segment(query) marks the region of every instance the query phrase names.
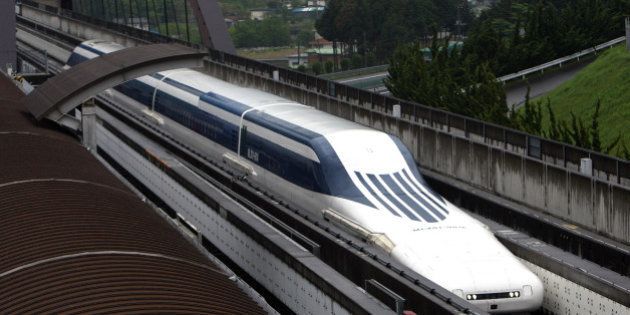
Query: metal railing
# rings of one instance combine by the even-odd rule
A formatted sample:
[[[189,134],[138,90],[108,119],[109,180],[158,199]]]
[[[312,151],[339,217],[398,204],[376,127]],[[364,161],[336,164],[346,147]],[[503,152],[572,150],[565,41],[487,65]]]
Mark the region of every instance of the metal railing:
[[[523,79],[527,76],[533,73],[543,72],[547,69],[552,67],[561,66],[564,64],[575,61],[578,61],[585,56],[595,54],[599,51],[614,46],[623,42],[625,42],[625,36],[623,36],[604,43],[591,48],[586,49],[568,56],[562,57],[540,65],[519,71],[515,73],[509,74],[498,78],[499,81],[506,82],[516,79]]]
[[[612,47],[621,43],[625,42],[625,36],[622,36],[591,48],[586,49],[570,55],[562,57],[534,67],[529,68],[497,78],[498,81],[505,82],[511,81],[515,79],[524,79],[529,75],[534,73],[543,72],[549,68],[563,65],[574,61],[578,61],[582,58],[589,55],[594,54],[604,49]],[[324,79],[337,80],[381,72],[387,72],[389,65],[381,65],[379,66],[356,69],[320,75],[319,77]]]
[[[385,64],[386,65],[382,65],[353,69],[349,70],[330,73],[319,75],[320,79],[321,78],[332,80],[348,79],[350,78],[367,75],[380,73],[388,71],[389,65]]]

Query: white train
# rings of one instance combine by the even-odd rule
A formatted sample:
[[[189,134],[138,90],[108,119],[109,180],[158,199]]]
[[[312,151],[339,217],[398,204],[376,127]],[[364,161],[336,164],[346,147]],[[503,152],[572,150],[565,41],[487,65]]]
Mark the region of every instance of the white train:
[[[229,164],[234,170],[248,175],[247,180],[290,203],[327,219],[383,248],[395,260],[485,310],[496,313],[529,311],[539,309],[543,298],[543,286],[540,280],[501,244],[486,227],[431,190],[422,178],[408,149],[395,137],[276,96],[253,89],[240,87],[190,69],[163,72],[130,81],[104,93],[107,97],[145,115],[174,135],[194,144],[202,153]],[[76,47],[68,62],[68,68],[84,60],[124,48],[120,45],[101,41],[88,41]]]

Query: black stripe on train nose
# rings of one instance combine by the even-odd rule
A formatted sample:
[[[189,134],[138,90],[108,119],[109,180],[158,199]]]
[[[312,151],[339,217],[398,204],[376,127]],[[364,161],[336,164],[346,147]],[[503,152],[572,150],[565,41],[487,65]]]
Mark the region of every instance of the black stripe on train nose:
[[[431,212],[431,214],[435,217],[440,221],[445,219],[445,215],[441,211],[435,207],[434,203],[433,203],[426,199],[427,197],[419,195],[414,190],[403,178],[400,173],[395,173],[394,176],[397,180],[408,193],[412,195],[417,202],[409,203],[418,205],[416,209],[422,210],[426,209]]]
[[[394,215],[400,217],[400,214],[393,209],[376,194],[373,190],[368,184],[364,178],[363,175],[358,172],[355,172],[355,174],[361,183],[375,199]]]
[[[396,208],[396,210],[400,211],[412,220],[419,221],[418,217],[410,211],[402,204],[388,192],[384,186],[380,182],[375,175],[371,174],[367,174],[368,178],[381,194],[384,197],[392,203]]]
[[[411,209],[418,215],[428,222],[437,222],[436,218],[432,214],[433,211],[427,206],[423,206],[417,203],[412,199],[408,193],[404,192],[400,186],[394,181],[391,175],[380,175],[387,185],[394,193],[397,196]]]
[[[434,193],[430,188],[426,187],[421,187],[414,181],[409,173],[404,169],[403,168],[402,172],[405,177],[409,180],[409,182],[413,184],[421,194],[432,201],[442,210],[447,214],[449,213],[448,209],[446,209],[443,198],[440,196]],[[426,189],[426,192],[423,190]]]

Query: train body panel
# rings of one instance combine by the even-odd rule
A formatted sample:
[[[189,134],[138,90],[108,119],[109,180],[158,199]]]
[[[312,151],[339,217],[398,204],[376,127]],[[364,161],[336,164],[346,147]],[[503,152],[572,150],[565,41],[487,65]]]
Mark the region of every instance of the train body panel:
[[[330,211],[372,233],[386,236],[387,241],[379,244],[397,261],[465,299],[492,312],[524,311],[538,309],[542,303],[542,282],[524,266],[479,222],[431,190],[420,174],[410,153],[398,138],[319,111],[313,108],[267,93],[234,85],[190,69],[163,72],[130,81],[103,94],[116,102],[126,104],[138,113],[147,113],[160,119],[162,128],[175,137],[191,144],[201,153],[217,161],[223,161],[227,153],[254,170],[246,180],[295,206],[306,209],[318,216]],[[70,58],[68,66],[123,47],[100,41],[89,41],[79,46]]]

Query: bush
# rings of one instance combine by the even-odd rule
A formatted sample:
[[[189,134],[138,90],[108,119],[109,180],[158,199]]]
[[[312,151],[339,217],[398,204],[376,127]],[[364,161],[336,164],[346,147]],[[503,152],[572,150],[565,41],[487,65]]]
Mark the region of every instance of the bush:
[[[325,69],[326,73],[330,73],[334,71],[334,65],[332,61],[326,61],[325,64]]]
[[[353,54],[351,58],[351,62],[352,66],[353,69],[362,68],[363,66],[363,59],[361,55],[357,54]]]
[[[340,66],[342,71],[346,71],[350,69],[350,64],[349,60],[345,59],[344,59],[340,62]]]
[[[374,66],[378,65],[377,59],[375,54],[370,52],[366,54],[367,67],[368,66]]]
[[[231,36],[237,48],[265,47],[284,46],[291,43],[288,24],[282,20],[276,17],[272,17],[261,21],[249,20],[238,22],[234,27],[229,30]]]
[[[311,70],[315,75],[319,75],[323,73],[324,69],[324,68],[320,62],[316,62],[311,65]]]

